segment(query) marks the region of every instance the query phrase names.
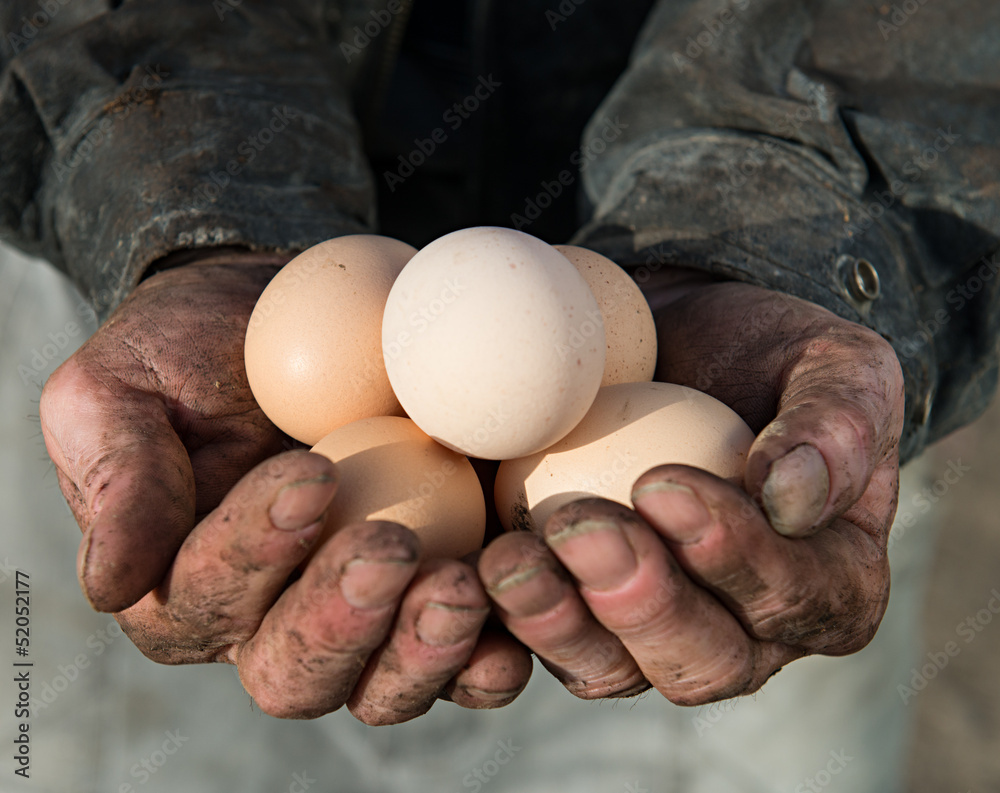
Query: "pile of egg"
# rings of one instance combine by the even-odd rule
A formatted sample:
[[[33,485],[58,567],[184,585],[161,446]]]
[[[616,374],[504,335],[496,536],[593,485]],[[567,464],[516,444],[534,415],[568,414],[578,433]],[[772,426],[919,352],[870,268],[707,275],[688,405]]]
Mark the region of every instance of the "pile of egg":
[[[248,325],[245,350],[247,378],[257,403],[276,427],[337,463],[340,483],[327,519],[326,536],[357,520],[392,520],[408,527],[420,537],[425,555],[458,558],[482,546],[486,521],[486,505],[480,480],[468,457],[501,461],[493,489],[499,520],[506,530],[537,528],[560,505],[584,496],[602,496],[627,505],[634,480],[654,465],[676,462],[699,466],[728,479],[740,476],[754,434],[732,410],[705,394],[680,386],[652,381],[656,360],[656,333],[649,307],[637,285],[617,264],[594,252],[573,246],[553,246],[520,231],[484,226],[453,232],[418,250],[400,241],[375,235],[342,236],[312,247],[285,265],[260,296]]]

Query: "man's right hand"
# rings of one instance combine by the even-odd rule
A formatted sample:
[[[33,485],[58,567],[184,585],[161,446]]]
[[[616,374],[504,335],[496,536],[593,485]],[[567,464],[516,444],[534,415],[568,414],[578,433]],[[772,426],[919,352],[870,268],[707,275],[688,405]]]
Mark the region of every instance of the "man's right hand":
[[[510,638],[481,632],[490,604],[472,567],[453,560],[421,560],[417,537],[397,524],[372,522],[344,528],[319,550],[296,581],[289,583],[317,540],[336,488],[336,469],[326,458],[300,450],[278,454],[288,441],[260,411],[247,385],[243,361],[244,335],[256,299],[280,266],[281,260],[219,255],[154,275],[143,282],[87,343],[49,378],[41,398],[42,431],[63,491],[84,533],[77,568],[84,593],[97,610],[113,612],[134,643],[148,656],[163,663],[229,662],[237,665],[243,684],[264,711],[281,717],[312,718],[347,705],[356,717],[369,724],[397,723],[422,714],[440,694],[466,707],[496,707],[512,701],[527,682],[531,662],[526,650]]]

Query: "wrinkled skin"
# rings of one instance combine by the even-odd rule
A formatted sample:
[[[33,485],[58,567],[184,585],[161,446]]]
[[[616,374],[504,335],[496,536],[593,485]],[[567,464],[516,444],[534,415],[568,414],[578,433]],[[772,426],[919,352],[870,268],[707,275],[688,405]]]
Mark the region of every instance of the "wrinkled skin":
[[[647,296],[657,318],[659,357],[656,379],[692,386],[716,396],[741,414],[758,436],[750,452],[742,488],[703,471],[680,465],[662,465],[642,475],[633,487],[634,510],[600,499],[576,502],[555,513],[540,533],[514,532],[495,540],[479,558],[479,572],[504,622],[574,694],[582,698],[624,696],[654,687],[675,704],[696,705],[753,692],[785,664],[808,654],[841,655],[858,651],[871,640],[884,613],[889,591],[887,540],[898,497],[898,446],[903,420],[903,379],[894,351],[879,335],[804,301],[739,283],[689,283]]]
[[[577,697],[621,697],[654,686],[674,703],[698,704],[754,691],[783,664],[809,653],[842,654],[860,650],[874,635],[888,597],[887,535],[898,493],[898,450],[903,404],[902,376],[892,349],[879,336],[806,302],[742,284],[686,283],[648,295],[657,315],[660,351],[657,379],[695,386],[729,403],[760,433],[750,454],[743,488],[685,466],[661,466],[636,482],[634,511],[604,501],[577,502],[555,514],[541,536],[521,532],[500,536],[479,556],[478,571],[487,591],[463,562],[421,559],[415,536],[393,523],[369,523],[347,528],[324,545],[297,580],[293,572],[310,551],[336,489],[336,469],[322,457],[292,450],[251,399],[242,364],[243,335],[254,301],[278,265],[214,259],[160,273],[145,281],[88,343],[49,379],[41,400],[42,429],[62,487],[84,532],[79,559],[80,583],[94,607],[114,613],[137,646],[150,657],[167,664],[221,661],[237,664],[245,687],[266,712],[285,717],[314,717],[346,705],[367,724],[393,723],[418,716],[441,695],[469,707],[494,707],[512,701],[528,681],[530,658],[510,637],[484,628],[491,597],[500,619]]]
[[[346,705],[356,717],[369,724],[398,723],[422,714],[441,696],[467,707],[495,707],[511,701],[526,684],[532,666],[527,651],[507,635],[483,629],[491,605],[473,568],[461,561],[422,559],[416,535],[397,524],[374,522],[347,527],[322,546],[299,578],[295,570],[315,545],[337,486],[336,467],[324,457],[293,448],[256,406],[247,384],[243,363],[244,333],[256,299],[284,260],[272,256],[215,256],[155,275],[144,281],[85,345],[49,378],[41,398],[42,430],[63,491],[84,533],[78,558],[78,573],[84,593],[96,609],[113,613],[133,642],[151,659],[171,664],[219,661],[236,664],[245,687],[263,711],[285,718],[312,718]]]

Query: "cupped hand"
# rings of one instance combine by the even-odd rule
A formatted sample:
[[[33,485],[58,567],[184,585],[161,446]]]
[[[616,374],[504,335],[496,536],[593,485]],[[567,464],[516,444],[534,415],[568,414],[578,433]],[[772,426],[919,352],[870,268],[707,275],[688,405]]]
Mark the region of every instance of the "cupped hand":
[[[649,298],[657,321],[660,352],[656,379],[687,385],[711,394],[734,408],[756,432],[742,484],[729,483],[695,467],[663,465],[640,476],[632,492],[634,510],[600,499],[578,501],[557,511],[539,536],[518,532],[499,537],[480,556],[479,572],[504,622],[577,697],[590,698],[631,695],[652,686],[676,704],[696,705],[757,691],[782,665],[808,654],[844,655],[859,650],[872,639],[884,612],[890,589],[886,545],[898,495],[898,449],[903,417],[903,379],[891,345],[875,333],[805,301],[741,283],[695,283]]]
[[[491,606],[472,568],[459,561],[421,559],[417,537],[397,524],[372,522],[345,528],[323,545],[300,573],[299,568],[319,539],[325,514],[336,494],[336,469],[326,458],[300,450],[284,451],[292,445],[261,413],[248,387],[243,362],[244,333],[257,297],[283,262],[279,256],[220,254],[156,274],[144,281],[85,345],[50,377],[43,391],[40,410],[43,434],[62,489],[83,531],[77,571],[84,592],[94,608],[114,614],[134,643],[148,656],[163,663],[226,662],[236,664],[246,689],[265,712],[284,717],[311,718],[347,705],[357,717],[370,724],[402,722],[429,709],[439,694],[468,707],[495,707],[511,701],[527,683],[531,658],[511,638],[481,630]]]

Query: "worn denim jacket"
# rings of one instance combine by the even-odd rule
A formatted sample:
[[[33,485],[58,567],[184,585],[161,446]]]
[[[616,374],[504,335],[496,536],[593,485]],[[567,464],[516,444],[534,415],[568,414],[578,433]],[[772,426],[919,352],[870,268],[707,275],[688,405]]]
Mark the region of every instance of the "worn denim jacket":
[[[645,280],[667,265],[695,268],[799,296],[876,330],[894,345],[907,386],[902,460],[981,413],[996,387],[1000,216],[1000,6],[994,0],[869,2],[858,0],[555,0],[497,3],[486,0],[297,0],[279,3],[250,0],[7,0],[0,9],[0,232],[5,240],[64,269],[105,318],[140,280],[182,250],[218,246],[294,252],[333,236],[377,229],[418,245],[456,227],[479,224],[514,226],[553,242],[570,240],[605,253]]]

